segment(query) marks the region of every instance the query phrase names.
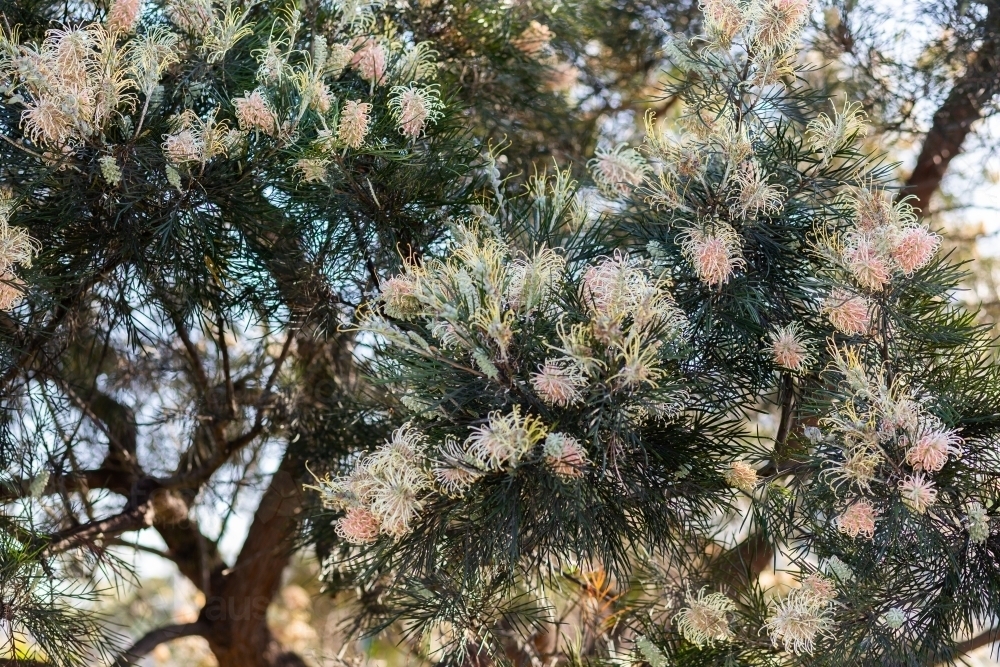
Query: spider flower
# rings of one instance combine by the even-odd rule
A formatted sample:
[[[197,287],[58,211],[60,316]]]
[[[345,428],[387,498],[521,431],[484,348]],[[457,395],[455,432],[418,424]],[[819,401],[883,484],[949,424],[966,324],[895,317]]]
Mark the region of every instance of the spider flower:
[[[727,642],[733,640],[734,634],[730,628],[728,614],[736,611],[736,604],[723,593],[706,593],[703,587],[695,597],[688,591],[685,600],[686,605],[673,619],[685,639],[698,646],[719,642]]]

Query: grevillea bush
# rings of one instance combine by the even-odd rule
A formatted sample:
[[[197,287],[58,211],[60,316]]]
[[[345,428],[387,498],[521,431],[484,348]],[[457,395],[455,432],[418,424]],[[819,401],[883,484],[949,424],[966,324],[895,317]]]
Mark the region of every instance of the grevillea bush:
[[[867,149],[865,113],[856,104],[833,105],[803,84],[808,70],[794,49],[810,8],[805,1],[703,2],[707,32],[696,40],[673,39],[667,94],[684,105],[672,131],[649,112],[643,144],[599,147],[588,165],[594,186],[581,188],[562,173],[538,177],[520,199],[505,199],[498,185],[473,220],[455,220],[448,244],[405,260],[403,272],[385,279],[358,323],[370,374],[393,399],[392,418],[403,423],[384,444],[316,484],[327,506],[338,512],[337,533],[352,546],[327,560],[328,573],[349,571],[382,595],[373,623],[401,620],[438,647],[438,660],[551,655],[529,647],[511,648],[510,631],[538,639],[559,616],[561,581],[598,568],[639,596],[612,616],[618,641],[635,645],[634,659],[655,664],[919,664],[948,659],[950,641],[991,615],[998,570],[988,517],[997,500],[996,375],[991,339],[948,297],[960,274],[937,254],[940,240],[893,189],[883,158]],[[780,552],[795,582],[785,590],[766,590],[756,576],[764,562]],[[763,408],[776,416],[773,433],[753,433],[748,410]],[[743,534],[743,545],[719,552],[727,533]]]
[[[0,426],[5,539],[0,544],[2,661],[29,657],[60,665],[133,664],[158,644],[183,635],[203,636],[222,667],[308,664],[280,641],[259,602],[272,600],[295,545],[314,549],[328,594],[351,607],[351,632],[395,640],[412,660],[444,665],[929,665],[956,660],[958,641],[1000,614],[1000,542],[993,522],[1000,499],[1000,387],[995,342],[954,296],[962,274],[893,179],[896,170],[869,142],[864,108],[815,89],[816,67],[798,45],[815,9],[808,0],[704,0],[666,25],[656,3],[435,0],[166,1],[39,2],[2,11],[0,30]],[[156,550],[119,535],[155,529],[170,560],[206,597],[197,621],[154,630],[123,654],[101,624],[68,600],[92,598],[94,577],[123,578],[119,549]],[[232,511],[210,537],[220,489],[231,488],[228,504],[275,460],[240,556],[229,564],[220,549]],[[664,46],[653,112],[601,116],[652,90],[620,51],[650,43]]]

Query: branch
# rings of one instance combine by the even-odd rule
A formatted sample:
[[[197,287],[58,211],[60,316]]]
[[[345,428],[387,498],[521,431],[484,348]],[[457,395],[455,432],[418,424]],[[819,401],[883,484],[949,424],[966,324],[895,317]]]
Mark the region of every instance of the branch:
[[[97,271],[84,280],[72,294],[66,296],[58,303],[48,322],[43,329],[39,330],[24,343],[19,357],[0,378],[0,388],[6,389],[7,385],[15,378],[30,367],[46,342],[51,339],[59,326],[79,303],[80,298],[85,294],[95,285],[117,267],[117,261],[110,260]],[[3,323],[5,328],[18,327],[6,316]]]
[[[206,375],[199,355],[197,349],[192,342],[185,326],[179,315],[169,308],[165,308],[174,324],[176,332],[182,343],[189,358],[191,373],[194,382],[201,394],[202,399],[207,402],[209,398],[209,383]]]
[[[161,644],[176,639],[189,636],[203,636],[208,629],[200,622],[189,623],[166,626],[150,631],[136,642],[131,648],[120,654],[112,664],[112,667],[127,667],[137,664],[138,660],[148,654]]]
[[[225,338],[223,317],[219,315],[217,324],[218,328],[218,345],[223,367],[225,383],[226,397],[226,405],[227,415],[231,418],[236,414],[235,393],[231,372],[231,368],[227,344]]]
[[[796,403],[794,379],[790,373],[782,373],[779,392],[779,402],[781,409],[779,427],[775,439],[775,445],[774,449],[777,468],[779,462],[787,457],[787,440],[791,432]]]
[[[75,471],[60,475],[51,475],[41,495],[45,496],[62,492],[76,492],[91,489],[106,489],[121,495],[128,495],[135,479],[132,473],[102,467],[96,469]],[[20,479],[0,485],[0,503],[12,501],[29,496],[32,479]]]
[[[116,515],[103,520],[91,522],[52,534],[51,541],[44,550],[44,555],[49,556],[62,552],[86,542],[91,542],[95,540],[147,527],[152,524],[153,515],[152,506],[148,501],[128,509]]]
[[[971,652],[977,649],[991,644],[1000,640],[1000,627],[994,627],[956,645],[952,657],[948,660],[943,661],[937,664],[947,664],[951,662],[957,657]]]
[[[250,429],[236,437],[225,441],[221,447],[216,449],[212,458],[202,463],[196,469],[183,472],[177,472],[162,482],[164,486],[184,488],[197,487],[207,481],[231,456],[261,435],[264,430],[263,420],[269,408],[267,404],[273,394],[272,388],[289,353],[293,337],[290,331],[283,345],[280,354],[274,361],[274,367],[262,388],[262,392],[255,402],[256,413],[254,422]]]
[[[723,586],[736,593],[751,583],[772,564],[775,553],[773,547],[762,533],[754,531],[738,544],[715,557],[711,563],[711,570],[713,578]]]

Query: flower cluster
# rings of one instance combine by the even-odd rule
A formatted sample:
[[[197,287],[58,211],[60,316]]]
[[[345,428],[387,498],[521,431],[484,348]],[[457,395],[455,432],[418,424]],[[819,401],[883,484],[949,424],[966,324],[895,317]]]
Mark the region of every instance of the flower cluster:
[[[895,479],[901,501],[914,512],[922,514],[937,501],[937,491],[931,474],[940,471],[949,460],[961,456],[963,440],[954,429],[949,429],[916,400],[900,377],[888,384],[880,367],[873,371],[865,366],[856,351],[834,347],[830,350],[835,371],[842,379],[844,399],[836,404],[836,409],[823,420],[836,438],[842,454],[822,473],[836,489],[843,485],[856,492],[869,493],[874,482],[887,483]],[[838,528],[852,538],[873,536],[879,511],[872,501],[863,497],[849,499],[847,506],[837,519]],[[907,465],[912,472],[897,473]],[[879,477],[883,469],[889,477]]]
[[[985,543],[990,534],[990,518],[986,513],[985,507],[980,502],[972,501],[967,508],[966,527],[968,531],[971,542],[978,544]]]
[[[114,0],[108,12],[107,23],[110,30],[114,32],[130,32],[134,29],[140,15],[142,6],[142,0]]]
[[[824,163],[831,160],[837,149],[858,137],[864,137],[867,133],[866,117],[859,104],[846,102],[839,112],[835,107],[832,117],[823,112],[808,124],[806,134],[811,149],[822,154]]]
[[[879,512],[867,498],[861,498],[849,506],[837,517],[837,523],[839,530],[845,533],[852,538],[857,538],[860,534],[869,539],[874,536],[875,528],[875,522]]]
[[[0,59],[0,71],[22,85],[24,110],[21,117],[25,135],[29,141],[44,147],[61,147],[68,144],[78,144],[98,134],[117,113],[135,107],[135,96],[128,91],[134,85],[129,75],[129,63],[116,44],[116,35],[97,22],[83,26],[49,30],[37,51],[29,45],[15,45],[12,39],[5,37],[5,52]],[[129,8],[115,4],[119,11],[112,17],[117,22],[129,18],[123,15]]]
[[[363,145],[369,129],[372,106],[370,103],[350,100],[344,104],[338,126],[338,139],[347,146],[357,149]]]
[[[426,445],[424,436],[408,424],[395,431],[387,442],[357,463],[349,476],[319,481],[318,487],[325,506],[329,508],[344,511],[345,515],[337,522],[337,533],[353,545],[374,542],[380,534],[398,537],[409,533],[423,505],[425,496],[431,487],[431,478],[422,466],[423,453]]]
[[[672,375],[667,361],[680,353],[688,324],[661,280],[653,275],[647,262],[619,253],[592,261],[571,273],[564,252],[541,246],[529,253],[514,251],[509,243],[482,227],[467,225],[454,228],[455,242],[446,260],[424,258],[422,263],[406,262],[402,273],[383,282],[380,296],[362,322],[361,329],[379,337],[389,354],[418,355],[503,387],[517,386],[517,393],[530,392],[527,399],[472,419],[465,412],[453,416],[417,385],[400,387],[402,393],[422,398],[403,401],[417,419],[431,426],[447,416],[448,434],[429,428],[419,438],[412,426],[404,430],[412,456],[404,457],[426,483],[382,465],[379,453],[360,461],[350,479],[375,480],[387,470],[406,482],[413,514],[391,513],[346,478],[326,486],[360,502],[342,506],[341,530],[355,542],[372,533],[367,512],[379,522],[380,533],[398,536],[407,533],[425,500],[435,493],[454,499],[465,497],[476,483],[489,475],[531,474],[540,469],[567,484],[581,482],[591,465],[586,444],[593,437],[555,426],[559,412],[594,402],[627,415],[634,429],[650,418],[671,419],[683,408],[686,394],[660,385]],[[399,431],[384,448],[401,450]]]
[[[519,36],[512,40],[513,46],[528,56],[535,57],[545,52],[549,49],[551,40],[555,36],[549,27],[534,20],[532,20]]]
[[[607,196],[613,198],[627,194],[634,188],[643,182],[649,170],[648,166],[645,160],[638,152],[623,143],[610,150],[597,149],[595,156],[588,162],[588,166],[599,189]]]
[[[740,33],[745,34],[747,42],[764,51],[783,51],[793,44],[806,21],[810,5],[809,0],[762,0],[747,3],[740,0],[702,0],[701,5],[705,19],[707,36],[717,45],[727,48]]]
[[[648,204],[682,213],[677,241],[699,279],[709,286],[722,286],[747,265],[743,255],[744,231],[760,218],[777,216],[782,213],[788,193],[757,157],[759,150],[754,145],[748,119],[737,120],[728,108],[704,114],[696,111],[683,118],[681,123],[685,132],[677,138],[668,137],[657,126],[653,114],[647,114],[645,153],[651,158],[648,162],[632,150],[620,147],[612,154],[599,154],[590,162],[595,180],[605,195],[620,195],[634,190],[642,194]]]
[[[243,97],[233,101],[235,111],[240,129],[247,131],[258,131],[268,134],[274,133],[277,128],[276,116],[270,104],[260,89],[252,92],[246,92]]]
[[[287,34],[273,37],[257,55],[259,64],[258,79],[265,87],[233,102],[242,130],[256,129],[286,140],[298,137],[306,111],[313,110],[319,115],[317,130],[309,148],[292,166],[306,183],[325,183],[334,152],[343,148],[359,150],[369,143],[376,112],[373,103],[359,99],[348,99],[338,102],[331,91],[330,82],[350,67],[374,88],[393,80],[403,82],[391,88],[387,112],[395,119],[399,132],[409,139],[417,139],[442,116],[443,105],[438,85],[431,83],[421,83],[436,76],[438,65],[429,42],[422,42],[406,47],[369,34],[354,34],[358,30],[367,30],[380,3],[351,2],[337,3],[342,14],[341,28],[354,35],[347,43],[328,44],[323,35],[312,36],[312,49],[308,54],[287,48],[287,35],[296,33],[299,18],[294,11],[285,20]],[[291,81],[300,103],[290,114],[275,113],[263,91]],[[401,49],[397,63],[390,69],[390,54]],[[274,91],[270,99],[281,99],[280,91]]]
[[[871,305],[868,299],[862,296],[850,293],[842,288],[834,288],[823,302],[823,312],[832,325],[840,332],[850,335],[863,335],[868,333],[870,326],[870,313]]]
[[[746,493],[751,493],[756,487],[758,483],[758,475],[756,470],[744,461],[733,461],[723,475],[729,485]]]
[[[386,54],[385,48],[380,41],[370,38],[362,38],[356,41],[357,49],[349,65],[358,71],[359,75],[365,80],[370,82],[373,86],[382,83],[387,71]]]
[[[679,237],[684,254],[693,267],[698,277],[706,284],[710,286],[722,285],[728,282],[735,272],[745,265],[741,249],[742,239],[732,226],[720,222],[703,229],[695,228],[685,230]]]
[[[423,133],[427,124],[440,118],[442,105],[437,87],[434,85],[420,86],[412,82],[409,86],[397,86],[392,89],[390,100],[390,109],[395,117],[399,126],[399,131],[405,136],[411,138],[417,138]]]
[[[171,119],[172,132],[164,136],[163,151],[168,161],[175,166],[188,166],[194,164],[204,164],[216,156],[225,156],[229,149],[243,137],[237,130],[231,130],[227,122],[216,120],[218,108],[202,118],[189,109]]]
[[[515,468],[541,450],[541,456],[554,475],[570,480],[581,478],[588,462],[585,450],[575,438],[564,433],[548,432],[542,421],[536,417],[524,415],[516,405],[510,413],[492,412],[484,425],[472,428],[464,443],[449,438],[435,451],[429,446],[427,438],[410,424],[400,427],[381,447],[358,462],[348,476],[323,480],[317,486],[326,507],[346,512],[337,522],[337,533],[351,544],[372,543],[382,534],[398,538],[410,533],[426,502],[437,492],[450,497],[461,497],[473,483],[486,474]]]
[[[33,259],[40,249],[38,242],[29,235],[28,230],[22,227],[9,225],[9,221],[16,208],[16,203],[10,191],[0,190],[0,311],[11,311],[22,299],[24,288],[23,282],[14,271],[19,267],[30,268]]]
[[[855,225],[838,239],[831,250],[856,286],[867,293],[880,293],[897,275],[909,276],[930,262],[940,243],[940,237],[918,223],[912,208],[905,201],[894,203],[885,191],[875,188],[858,187],[849,199],[855,215]]]
[[[776,366],[789,371],[801,371],[813,361],[813,356],[808,342],[804,339],[800,323],[793,323],[786,326],[776,328],[770,335],[770,344],[767,349],[771,354]]]
[[[587,394],[587,388],[600,383],[625,392],[654,387],[665,372],[660,361],[661,348],[681,342],[687,322],[660,280],[652,278],[641,262],[620,253],[597,260],[585,269],[577,289],[587,320],[572,322],[551,298],[565,290],[565,259],[556,251],[544,247],[514,260],[506,243],[467,227],[458,232],[463,240],[449,262],[427,261],[422,266],[408,264],[404,273],[385,282],[381,299],[386,316],[402,320],[425,320],[428,331],[446,347],[457,353],[467,354],[486,377],[496,378],[512,356],[511,347],[520,319],[534,312],[544,313],[557,324],[557,339],[545,342],[557,354],[546,359],[529,375],[529,382],[544,403],[562,407],[579,403]],[[382,332],[384,320],[373,320],[374,331]]]

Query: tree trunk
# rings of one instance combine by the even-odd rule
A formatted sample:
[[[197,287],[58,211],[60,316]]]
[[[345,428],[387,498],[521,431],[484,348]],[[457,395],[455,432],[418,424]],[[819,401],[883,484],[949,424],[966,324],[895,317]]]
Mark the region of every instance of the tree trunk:
[[[955,83],[944,102],[934,115],[931,129],[927,134],[915,166],[902,191],[902,196],[911,195],[916,199],[914,205],[926,214],[932,196],[938,189],[951,161],[961,152],[962,146],[975,121],[979,119],[984,108],[1000,90],[1000,35],[996,26],[1000,25],[1000,2],[991,2],[984,23],[986,27],[982,44],[969,63],[965,72]]]
[[[210,628],[205,635],[220,667],[305,667],[305,662],[297,655],[284,649],[269,630],[266,617],[268,607],[279,587],[283,571],[291,555],[298,518],[302,508],[301,472],[304,466],[291,444],[258,507],[246,539],[236,563],[223,575],[221,583],[207,599],[199,620]]]

